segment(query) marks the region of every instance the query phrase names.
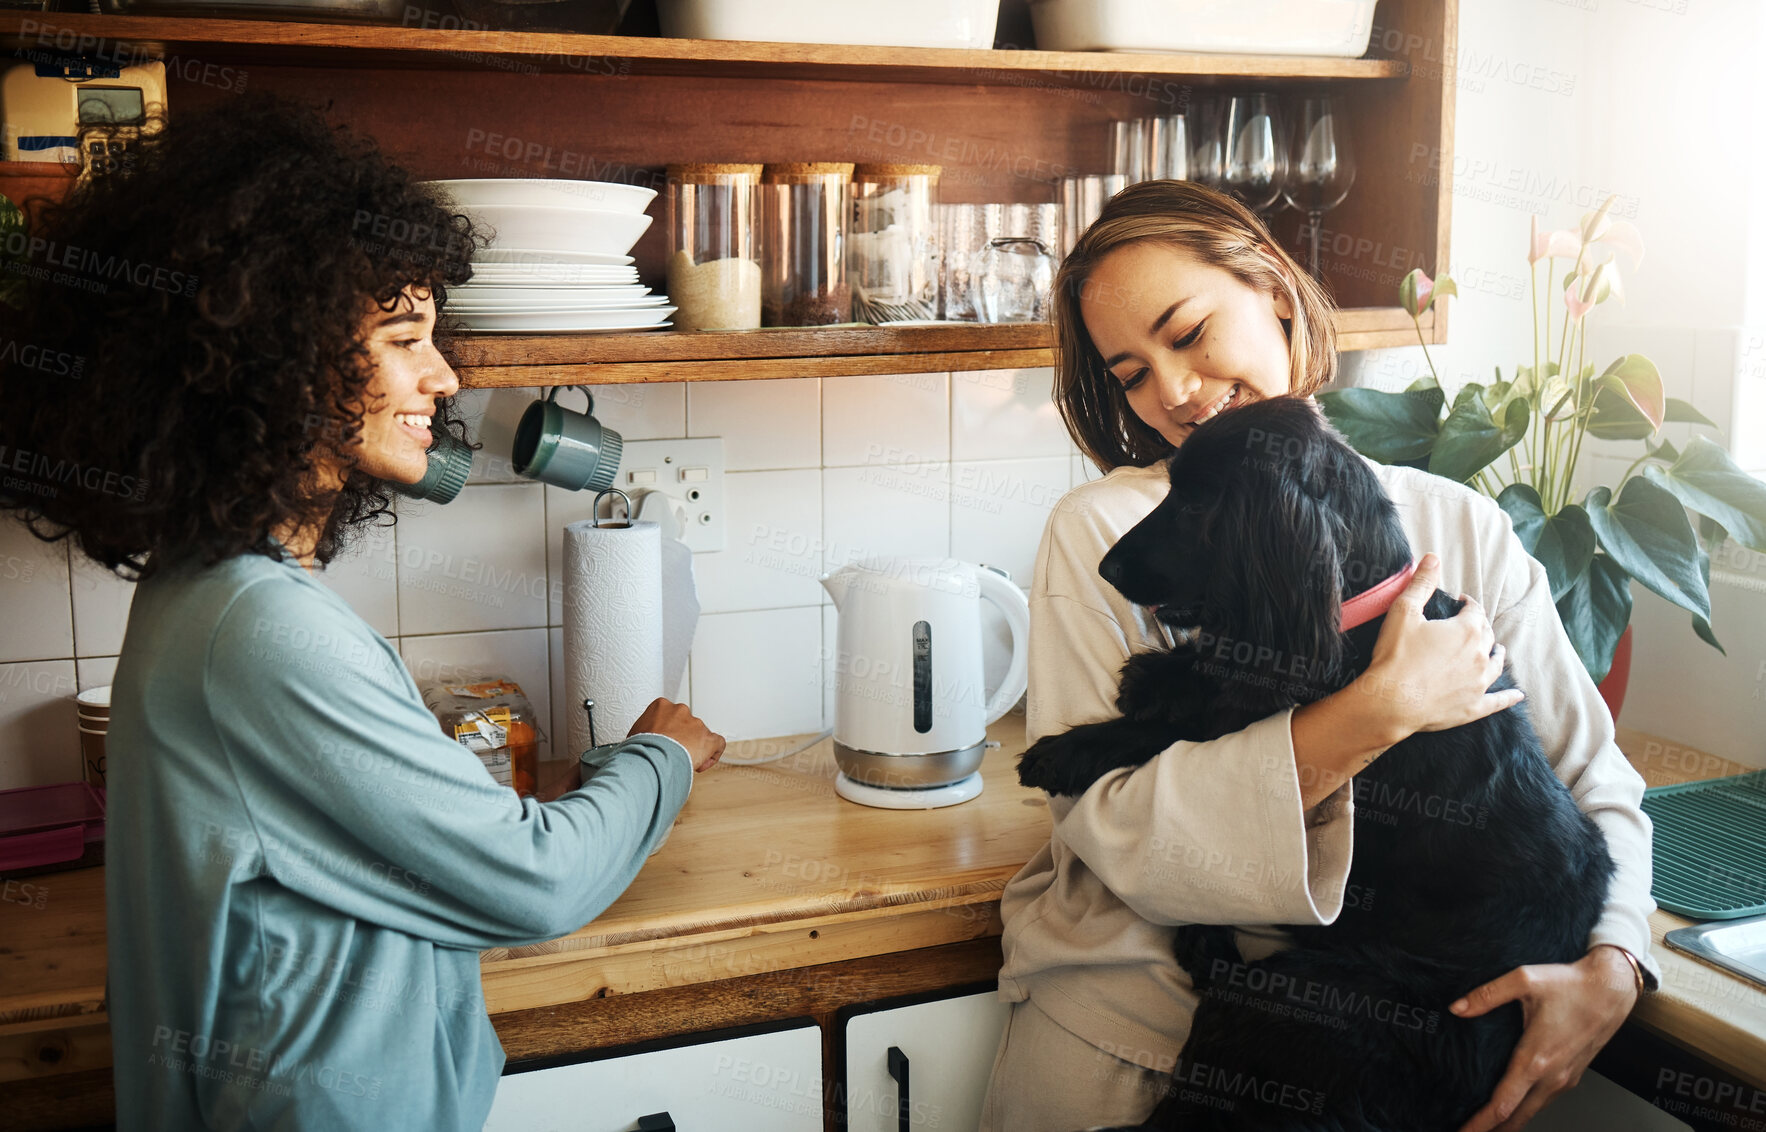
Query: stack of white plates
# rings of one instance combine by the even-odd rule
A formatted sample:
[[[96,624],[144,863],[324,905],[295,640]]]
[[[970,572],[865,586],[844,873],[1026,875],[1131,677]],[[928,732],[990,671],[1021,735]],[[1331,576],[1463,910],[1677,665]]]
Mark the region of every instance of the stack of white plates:
[[[614,183],[550,179],[474,179],[430,182],[478,224],[494,232],[491,245],[474,256],[472,281],[449,291],[446,311],[467,330],[478,332],[570,332],[643,330],[667,326],[675,307],[640,284],[629,251],[652,223],[644,210],[657,194],[648,188]]]

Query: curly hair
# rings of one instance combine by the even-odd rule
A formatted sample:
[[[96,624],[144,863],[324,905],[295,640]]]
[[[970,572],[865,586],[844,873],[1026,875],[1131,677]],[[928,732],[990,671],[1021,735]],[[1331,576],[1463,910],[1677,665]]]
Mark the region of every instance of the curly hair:
[[[1144,241],[1165,244],[1233,274],[1239,281],[1262,292],[1285,294],[1296,314],[1288,327],[1291,395],[1307,396],[1332,381],[1336,372],[1334,306],[1327,292],[1278,244],[1256,214],[1231,197],[1190,181],[1156,180],[1130,185],[1112,198],[1062,262],[1054,282],[1051,318],[1055,334],[1055,401],[1071,436],[1084,454],[1104,472],[1123,465],[1148,466],[1172,454],[1173,446],[1134,413],[1119,382],[1110,376],[1084,325],[1080,304],[1088,277],[1108,254],[1125,245]]]
[[[47,542],[72,536],[81,552],[124,577],[139,580],[176,561],[209,564],[243,553],[274,555],[273,531],[319,531],[315,558],[327,563],[347,544],[352,531],[392,512],[388,485],[352,468],[340,487],[313,473],[320,462],[346,456],[361,432],[365,394],[374,369],[359,329],[371,302],[392,310],[407,287],[428,289],[441,307],[448,288],[470,279],[475,228],[361,137],[325,121],[314,107],[255,94],[169,123],[153,120],[108,171],[83,177],[64,201],[29,201],[30,235],[9,234],[10,271],[25,276],[21,310],[6,313],[0,348],[0,505]],[[468,443],[464,425],[443,400],[431,425]]]

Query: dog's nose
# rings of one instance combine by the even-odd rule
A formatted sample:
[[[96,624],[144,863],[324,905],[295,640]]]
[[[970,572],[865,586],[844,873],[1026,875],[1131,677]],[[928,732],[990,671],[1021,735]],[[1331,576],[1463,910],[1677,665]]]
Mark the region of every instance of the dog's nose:
[[[1126,572],[1120,560],[1113,554],[1107,554],[1101,562],[1099,568],[1099,572],[1103,579],[1113,587],[1120,589]]]

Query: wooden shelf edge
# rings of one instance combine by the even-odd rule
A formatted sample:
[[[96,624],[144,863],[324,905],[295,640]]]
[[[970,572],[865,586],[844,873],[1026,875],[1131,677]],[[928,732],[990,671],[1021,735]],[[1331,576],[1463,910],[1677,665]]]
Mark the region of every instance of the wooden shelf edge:
[[[478,388],[533,387],[576,384],[618,384],[908,374],[1030,368],[1054,364],[1046,325],[1023,324],[1014,326],[958,327],[908,331],[780,331],[777,339],[753,332],[695,336],[675,334],[490,338],[463,334],[456,341],[454,366],[464,386]],[[1416,334],[1407,315],[1399,308],[1361,308],[1339,311],[1339,350],[1343,352],[1416,345]],[[1444,340],[1433,312],[1421,321],[1431,342]],[[862,334],[877,347],[869,351],[850,348],[862,344],[838,336]],[[955,349],[966,337],[981,348]]]
[[[1409,67],[1401,60],[1303,56],[1183,53],[1163,54],[858,46],[410,27],[400,25],[20,12],[0,19],[0,44],[52,48],[71,43],[87,52],[111,42],[158,47],[262,48],[288,53],[291,63],[301,55],[341,50],[383,52],[450,65],[491,58],[549,60],[560,70],[584,70],[584,59],[627,60],[637,69],[666,73],[672,66],[739,73],[760,68],[787,68],[786,78],[811,76],[1013,85],[1032,75],[1052,86],[1088,86],[1097,75],[1140,74],[1260,78],[1383,79],[1406,77]]]

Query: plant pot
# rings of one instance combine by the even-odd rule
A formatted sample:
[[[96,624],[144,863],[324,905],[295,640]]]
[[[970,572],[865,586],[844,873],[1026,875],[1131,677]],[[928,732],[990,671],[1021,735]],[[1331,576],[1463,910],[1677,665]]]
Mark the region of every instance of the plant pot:
[[[1630,672],[1633,627],[1628,623],[1616,645],[1609,672],[1597,687],[1616,724],[1627,689]]]

